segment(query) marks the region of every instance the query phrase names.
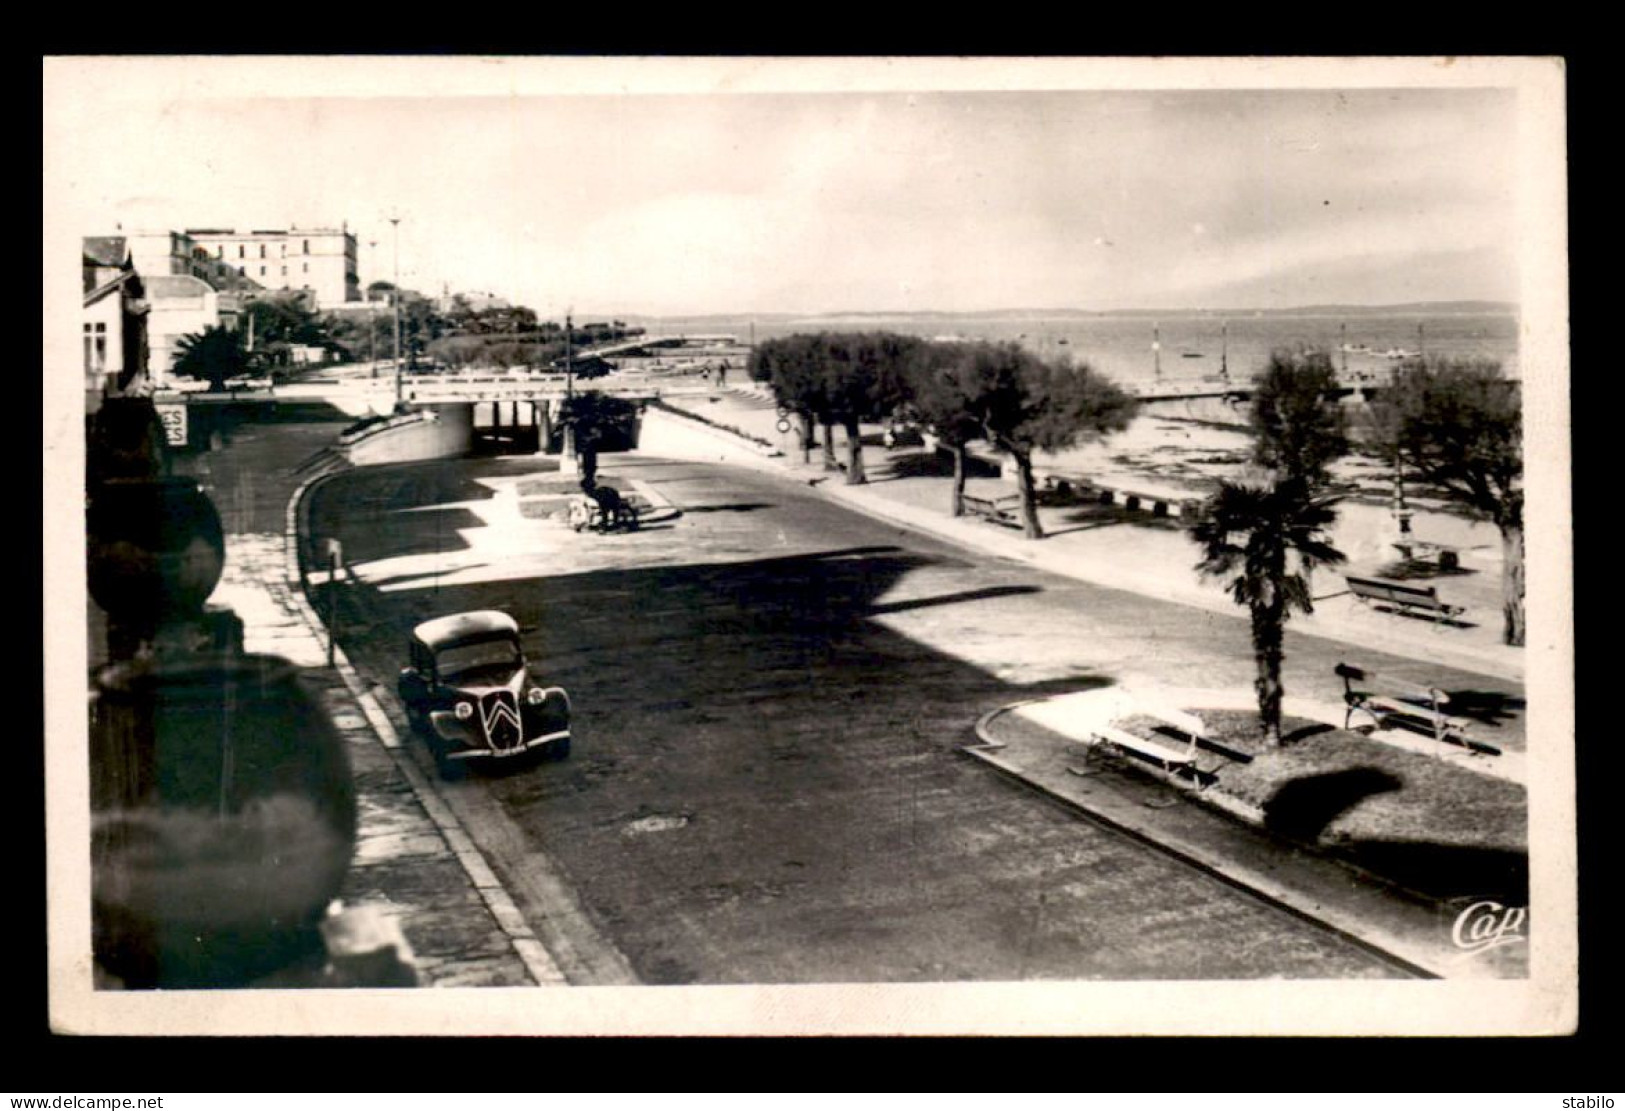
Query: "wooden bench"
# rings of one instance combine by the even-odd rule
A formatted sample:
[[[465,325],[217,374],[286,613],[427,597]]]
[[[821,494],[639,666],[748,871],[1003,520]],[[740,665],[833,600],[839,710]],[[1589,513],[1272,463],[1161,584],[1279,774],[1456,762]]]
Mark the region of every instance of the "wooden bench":
[[[1021,503],[1020,495],[1008,495],[996,498],[983,498],[967,494],[961,495],[961,503],[967,514],[980,517],[990,522],[1017,527],[1021,527],[1020,511]]]
[[[1177,772],[1185,768],[1194,774],[1197,749],[1206,732],[1205,724],[1197,716],[1155,705],[1135,702],[1128,705],[1124,716],[1141,715],[1151,717],[1185,735],[1185,744],[1177,745],[1155,739],[1143,738],[1111,726],[1099,726],[1090,731],[1095,744],[1132,753],[1156,763],[1167,771]]]
[[[1463,612],[1463,607],[1440,601],[1435,586],[1421,587],[1385,580],[1344,576],[1350,591],[1356,598],[1367,604],[1383,602],[1400,607],[1405,612],[1415,611],[1434,618],[1450,618]]]
[[[1390,721],[1427,732],[1436,740],[1472,746],[1467,734],[1472,723],[1447,713],[1448,695],[1442,690],[1382,676],[1350,664],[1338,663],[1335,673],[1344,679],[1346,712],[1344,729],[1348,729],[1356,712],[1367,714],[1377,728],[1386,728]]]
[[[1393,542],[1393,547],[1397,549],[1406,560],[1433,558],[1441,570],[1456,570],[1460,565],[1459,547],[1442,543],[1408,538]]]

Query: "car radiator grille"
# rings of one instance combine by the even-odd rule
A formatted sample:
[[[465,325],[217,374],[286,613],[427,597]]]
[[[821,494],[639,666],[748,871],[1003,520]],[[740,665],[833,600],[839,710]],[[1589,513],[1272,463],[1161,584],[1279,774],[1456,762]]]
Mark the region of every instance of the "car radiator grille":
[[[524,741],[517,699],[513,693],[508,691],[498,691],[481,696],[480,710],[487,741],[493,751],[507,751],[520,747]]]

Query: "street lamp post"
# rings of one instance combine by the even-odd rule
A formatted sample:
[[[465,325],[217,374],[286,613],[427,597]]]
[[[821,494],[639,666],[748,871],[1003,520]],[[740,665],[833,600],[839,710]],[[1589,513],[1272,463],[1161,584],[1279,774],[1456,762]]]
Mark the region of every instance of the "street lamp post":
[[[566,394],[563,414],[566,419],[564,426],[560,468],[561,474],[572,475],[578,473],[576,464],[574,427],[570,408],[573,397],[573,316],[567,311],[565,334],[566,351],[565,358],[566,382]]]
[[[401,218],[397,215],[389,218],[394,230],[394,288],[392,292],[395,384],[395,402],[398,409],[402,401],[403,390],[400,345],[400,287],[398,226]]]
[[[376,354],[376,323],[375,314],[371,311],[370,306],[367,318],[370,346],[371,378],[376,379],[378,372]],[[369,240],[369,246],[373,259],[376,257],[377,240]]]

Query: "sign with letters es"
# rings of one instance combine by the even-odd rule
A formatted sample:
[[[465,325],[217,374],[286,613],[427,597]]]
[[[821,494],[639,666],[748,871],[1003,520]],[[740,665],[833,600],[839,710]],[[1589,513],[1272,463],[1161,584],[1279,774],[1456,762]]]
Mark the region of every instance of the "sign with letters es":
[[[167,444],[171,446],[185,446],[188,441],[188,426],[187,409],[185,405],[156,405],[155,409],[163,426]]]

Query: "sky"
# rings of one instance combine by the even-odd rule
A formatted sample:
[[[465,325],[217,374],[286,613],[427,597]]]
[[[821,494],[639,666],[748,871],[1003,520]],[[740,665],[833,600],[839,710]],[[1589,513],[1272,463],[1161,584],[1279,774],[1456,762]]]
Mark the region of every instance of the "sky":
[[[1518,300],[1524,213],[1519,91],[1498,69],[1463,75],[1427,65],[1245,66],[1173,70],[1143,60],[1122,72],[1084,61],[974,66],[851,60],[815,77],[796,64],[506,59],[150,59],[48,59],[45,127],[47,220],[75,235],[193,227],[347,226],[358,234],[362,283],[394,279],[425,292],[491,292],[552,318],[643,315],[1161,308],[1270,308],[1319,303],[1383,304],[1424,300]]]

